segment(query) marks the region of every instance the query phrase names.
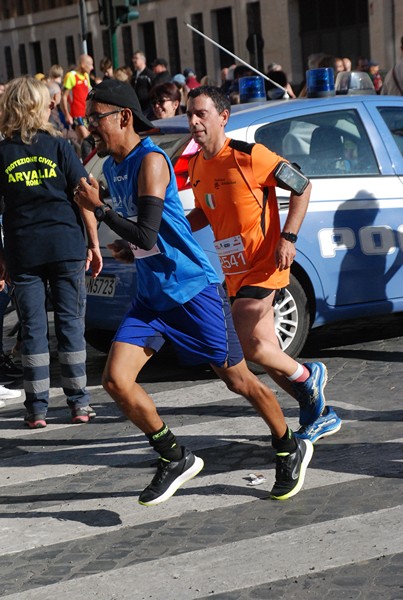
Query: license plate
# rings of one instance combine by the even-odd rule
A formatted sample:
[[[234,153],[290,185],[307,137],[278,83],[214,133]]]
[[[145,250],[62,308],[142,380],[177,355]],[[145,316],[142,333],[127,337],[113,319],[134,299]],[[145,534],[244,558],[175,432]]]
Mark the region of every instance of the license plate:
[[[86,285],[87,295],[93,296],[110,297],[114,297],[115,293],[115,287],[116,281],[115,277],[111,276],[99,276],[95,279],[90,277],[91,276],[86,276]]]

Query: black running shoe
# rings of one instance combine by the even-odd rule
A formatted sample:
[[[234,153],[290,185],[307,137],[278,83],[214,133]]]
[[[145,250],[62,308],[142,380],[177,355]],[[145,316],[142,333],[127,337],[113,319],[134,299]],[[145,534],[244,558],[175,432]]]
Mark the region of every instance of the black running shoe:
[[[271,498],[279,500],[285,500],[297,494],[301,489],[304,482],[306,470],[313,454],[313,445],[308,439],[296,439],[297,449],[292,453],[276,453],[276,481],[270,493]]]
[[[146,506],[153,506],[168,500],[177,490],[180,486],[194,477],[202,470],[204,463],[202,459],[196,456],[190,451],[183,447],[183,458],[178,461],[167,461],[161,458],[158,465],[156,473],[150,484],[141,493],[138,500],[139,503]]]

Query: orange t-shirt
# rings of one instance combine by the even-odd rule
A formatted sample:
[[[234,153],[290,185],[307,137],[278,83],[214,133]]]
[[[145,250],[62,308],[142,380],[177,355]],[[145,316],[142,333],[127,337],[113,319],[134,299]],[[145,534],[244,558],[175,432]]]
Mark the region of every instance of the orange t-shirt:
[[[279,271],[275,263],[275,249],[280,236],[280,222],[275,187],[276,183],[273,172],[282,158],[269,150],[263,144],[254,144],[250,155],[243,153],[243,160],[249,160],[255,181],[253,183],[245,170],[241,171],[235,157],[239,150],[231,149],[229,137],[220,152],[210,160],[204,159],[202,151],[192,158],[189,165],[189,173],[195,198],[195,206],[204,212],[212,228],[215,238],[215,245],[226,280],[229,295],[233,297],[242,286],[252,285],[273,289],[279,289],[289,284],[289,269]],[[268,187],[268,198],[265,209],[265,232],[262,231],[263,188]],[[245,181],[244,176],[248,179],[249,186]],[[255,196],[251,190],[252,186]]]

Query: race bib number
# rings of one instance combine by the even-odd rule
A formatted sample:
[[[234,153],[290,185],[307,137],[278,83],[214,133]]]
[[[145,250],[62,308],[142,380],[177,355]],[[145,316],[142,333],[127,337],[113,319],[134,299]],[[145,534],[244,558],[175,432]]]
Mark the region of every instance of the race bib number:
[[[141,259],[149,257],[155,255],[160,254],[160,251],[156,245],[152,248],[149,250],[145,250],[138,247],[131,243],[129,243],[129,245],[133,254],[136,259]]]
[[[241,236],[238,235],[233,237],[222,240],[218,240],[214,242],[215,248],[220,261],[222,270],[225,275],[234,275],[243,273],[248,271],[250,267],[246,257],[245,250]]]

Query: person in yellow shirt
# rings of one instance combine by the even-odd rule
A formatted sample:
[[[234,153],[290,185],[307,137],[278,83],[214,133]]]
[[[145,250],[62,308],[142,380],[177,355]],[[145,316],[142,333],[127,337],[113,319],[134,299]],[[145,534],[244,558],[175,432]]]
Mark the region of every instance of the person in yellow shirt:
[[[61,106],[67,125],[71,126],[76,132],[80,142],[81,142],[90,135],[85,118],[86,100],[88,93],[91,87],[89,74],[93,71],[94,66],[92,57],[86,54],[80,56],[77,68],[68,72],[65,77],[63,83],[63,91],[61,101]]]

